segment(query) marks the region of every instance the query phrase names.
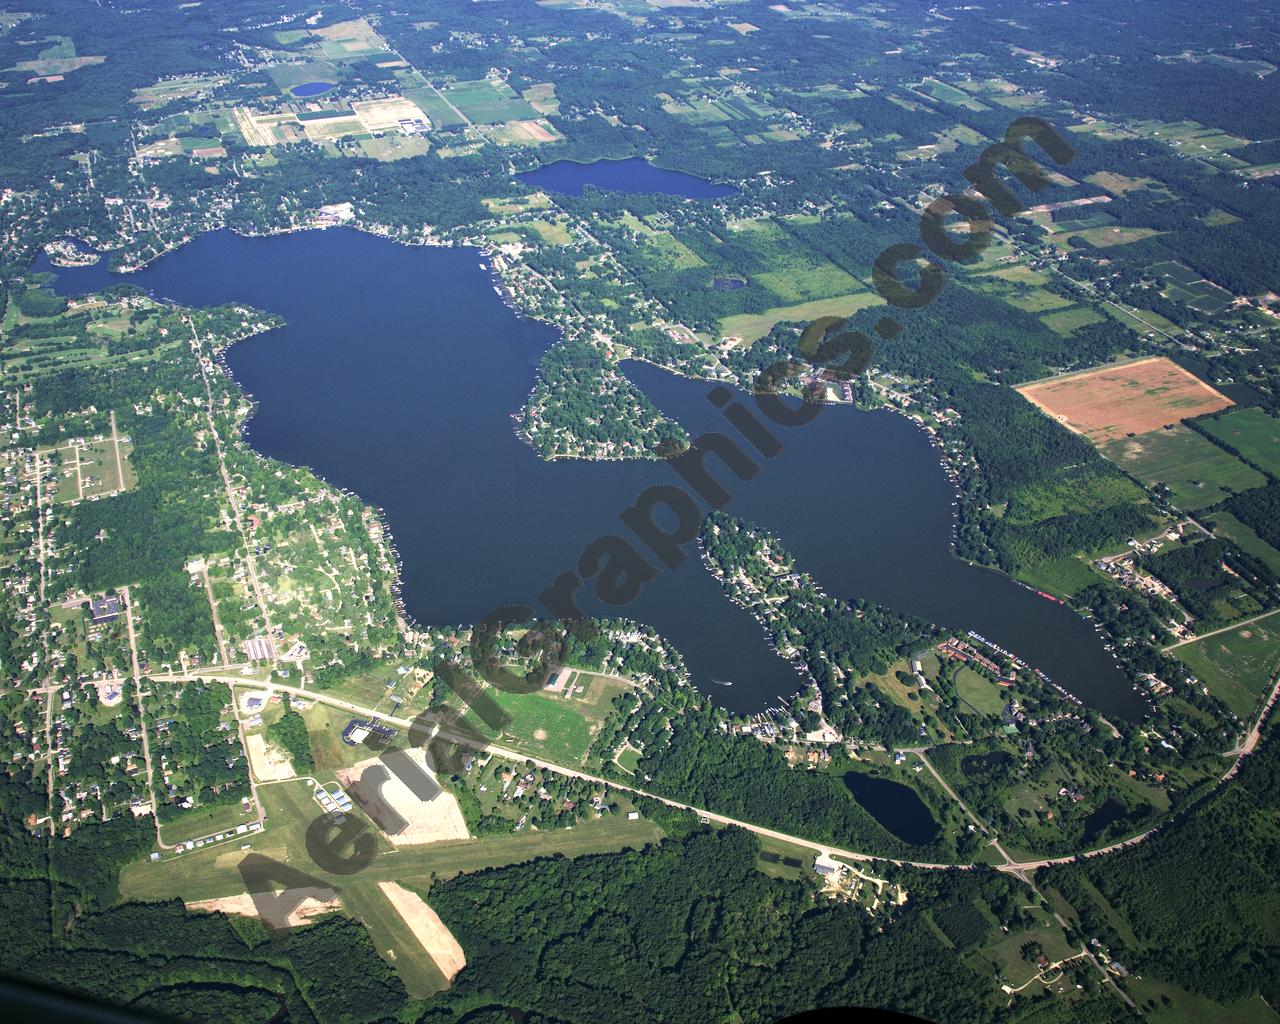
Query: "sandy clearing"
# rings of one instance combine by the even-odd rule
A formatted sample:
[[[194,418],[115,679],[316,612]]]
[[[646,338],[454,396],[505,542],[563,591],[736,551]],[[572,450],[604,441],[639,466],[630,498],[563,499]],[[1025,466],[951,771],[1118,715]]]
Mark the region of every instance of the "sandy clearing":
[[[426,114],[412,101],[402,96],[352,102],[352,108],[365,129],[371,132],[385,131],[398,128],[400,120],[427,120]]]
[[[276,917],[265,918],[265,923],[276,928],[299,926],[308,923],[312,919],[339,910],[341,906],[341,901],[334,889],[317,887],[284,890],[279,896],[302,897],[303,901],[283,919]],[[257,908],[250,893],[241,893],[234,896],[196,901],[184,901],[185,908],[192,911],[219,912],[250,917],[258,916]]]
[[[381,786],[361,784],[365,771],[380,764],[378,758],[371,758],[336,773],[342,785],[396,846],[419,845],[448,840],[470,839],[456,796],[442,789],[432,800],[423,801],[391,771]],[[418,748],[408,751],[413,764],[434,778],[434,773],[427,764],[425,749]],[[401,820],[408,824],[394,835],[390,830],[399,826]],[[376,773],[370,776],[370,783],[376,779]]]
[[[450,983],[466,963],[464,950],[436,913],[420,896],[394,882],[379,882],[379,888]]]
[[[295,777],[296,773],[289,759],[274,747],[268,747],[263,734],[253,734],[246,737],[246,748],[254,778],[260,782],[282,781]]]

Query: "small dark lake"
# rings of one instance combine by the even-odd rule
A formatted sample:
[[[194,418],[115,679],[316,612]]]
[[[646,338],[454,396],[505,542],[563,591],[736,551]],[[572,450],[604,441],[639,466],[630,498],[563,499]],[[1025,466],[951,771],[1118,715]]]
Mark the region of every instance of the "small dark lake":
[[[658,167],[639,157],[620,160],[599,160],[589,163],[561,160],[515,176],[526,185],[572,196],[580,196],[586,186],[635,194],[652,193],[699,199],[718,198],[734,194],[737,190],[734,186],[714,182],[683,172]]]
[[[731,291],[743,288],[747,283],[744,279],[738,278],[728,278],[718,277],[713,280],[713,286],[716,290],[723,291]]]
[[[1129,816],[1129,809],[1114,798],[1109,797],[1106,801],[1090,813],[1084,822],[1084,837],[1085,842],[1091,842],[1100,837],[1109,826],[1125,819]]]
[[[965,756],[960,763],[962,772],[968,777],[976,774],[986,767],[1004,765],[1013,762],[1013,757],[1008,751],[992,751],[985,753]]]
[[[932,842],[938,834],[939,826],[929,809],[910,785],[858,771],[849,771],[844,774],[844,782],[859,804],[890,832],[905,842],[922,845]]]
[[[294,97],[301,98],[305,98],[312,97],[323,94],[333,88],[333,83],[323,82],[311,82],[296,86],[291,89],[291,93]]]
[[[513,433],[510,416],[525,403],[542,353],[559,335],[548,325],[518,316],[501,302],[478,250],[402,246],[346,229],[258,238],[208,233],[136,274],[118,276],[99,266],[56,270],[58,290],[74,295],[127,282],[192,307],[237,302],[280,314],[287,326],[231,347],[225,361],[257,403],[246,439],[260,453],[314,470],[386,511],[403,564],[403,597],[408,611],[423,624],[475,623],[495,609],[520,602],[540,609],[538,597],[563,572],[574,571],[585,546],[600,537],[631,534],[618,517],[649,485],[684,483],[664,462],[543,461]],[[802,427],[771,427],[784,449],[768,460],[738,439],[760,469],[743,482],[711,458],[708,465],[733,496],[725,510],[775,532],[829,593],[860,596],[958,630],[974,630],[1014,652],[1104,713],[1139,719],[1144,706],[1087,620],[994,572],[970,565],[951,554],[953,491],[925,434],[900,414],[832,406]],[[588,583],[577,592],[583,613],[627,617],[652,625],[683,652],[696,684],[733,712],[755,712],[798,690],[802,679],[772,651],[754,618],[729,602],[690,544],[684,563],[658,573],[627,606],[606,606]],[[707,396],[712,386],[669,374],[649,364],[626,363],[625,372],[658,406],[695,436],[716,431],[739,437]],[[42,255],[34,269],[55,270]]]

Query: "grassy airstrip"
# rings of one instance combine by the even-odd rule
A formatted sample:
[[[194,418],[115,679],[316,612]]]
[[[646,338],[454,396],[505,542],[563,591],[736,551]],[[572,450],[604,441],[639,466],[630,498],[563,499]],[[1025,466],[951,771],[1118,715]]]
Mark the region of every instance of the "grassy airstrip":
[[[446,987],[445,979],[376,883],[395,880],[425,896],[433,882],[454,875],[510,865],[545,857],[609,853],[640,848],[663,837],[660,828],[646,820],[628,821],[619,814],[556,831],[529,831],[414,847],[393,848],[379,833],[377,855],[365,870],[351,875],[337,875],[319,868],[305,849],[306,827],[321,813],[306,780],[293,780],[259,788],[267,820],[264,832],[181,854],[166,854],[160,861],[131,864],[122,871],[119,890],[125,900],[158,901],[180,898],[190,902],[244,894],[247,887],[237,867],[249,851],[241,849],[241,841],[248,839],[253,852],[265,855],[340,891],[344,911],[367,926],[376,949],[393,965],[412,996],[425,997]]]
[[[265,830],[251,839],[252,849],[340,889],[387,880],[400,881],[439,878],[556,855],[573,856],[641,847],[662,837],[659,827],[647,821],[608,817],[568,829],[543,832],[532,831],[395,849],[379,835],[378,855],[364,871],[348,876],[330,873],[315,865],[305,846],[305,830],[321,812],[305,779],[286,782],[259,788],[267,818]],[[245,892],[245,885],[237,867],[246,853],[234,842],[130,865],[121,873],[121,894],[125,899],[160,900],[180,897],[189,900],[213,899]]]

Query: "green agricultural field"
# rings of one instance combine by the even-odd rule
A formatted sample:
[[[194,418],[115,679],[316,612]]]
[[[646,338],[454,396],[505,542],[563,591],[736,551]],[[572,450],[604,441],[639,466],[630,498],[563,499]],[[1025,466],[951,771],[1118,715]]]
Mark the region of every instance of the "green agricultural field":
[[[423,85],[404,89],[403,95],[417,105],[428,117],[434,128],[448,128],[465,124],[464,120],[435,89],[428,85]]]
[[[1060,335],[1070,335],[1081,328],[1101,322],[1105,318],[1094,309],[1087,307],[1075,307],[1045,314],[1039,318],[1042,323],[1051,330]]]
[[[270,76],[282,93],[288,96],[293,88],[300,85],[313,82],[339,83],[343,75],[334,64],[322,61],[299,64],[280,64],[267,69]]]
[[[1037,288],[1029,291],[1012,293],[1003,297],[1004,301],[1018,309],[1032,313],[1040,313],[1064,308],[1073,305],[1073,300],[1041,288]]]
[[[754,275],[756,280],[785,302],[796,303],[848,294],[859,289],[861,285],[859,281],[832,263],[826,261],[816,265],[794,265],[788,268]]]
[[[1239,452],[1243,458],[1274,477],[1280,477],[1280,421],[1255,408],[1239,408],[1216,419],[1205,421],[1203,427],[1207,433]]]
[[[884,300],[877,294],[866,290],[846,295],[812,301],[792,306],[770,308],[761,313],[736,314],[725,318],[719,323],[721,336],[741,338],[741,345],[748,345],[769,333],[776,324],[787,321],[807,323],[822,316],[850,316],[863,309],[883,304]]]
[[[1280,667],[1280,611],[1254,622],[1173,649],[1173,653],[1243,720],[1256,711],[1259,700],[1268,689],[1273,675]]]
[[[1232,494],[1264,485],[1267,481],[1263,475],[1189,428],[1179,425],[1172,429],[1155,431],[1130,438],[1118,438],[1101,445],[1101,452],[1149,486],[1163,484],[1169,488],[1174,505],[1186,511],[1195,511],[1218,503]]]
[[[539,116],[535,110],[504,82],[491,80],[482,80],[451,84],[442,90],[447,99],[472,121],[481,124],[494,124],[514,120],[535,119]]]

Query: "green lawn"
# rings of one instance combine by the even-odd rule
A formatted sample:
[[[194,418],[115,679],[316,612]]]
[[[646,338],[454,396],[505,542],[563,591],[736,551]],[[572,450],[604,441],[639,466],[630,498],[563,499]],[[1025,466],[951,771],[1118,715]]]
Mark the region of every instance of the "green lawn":
[[[1002,688],[966,666],[960,666],[956,678],[956,687],[960,698],[982,714],[998,717],[1004,708],[1006,698]]]
[[[1158,430],[1131,438],[1119,438],[1101,445],[1102,453],[1148,485],[1164,484],[1170,489],[1173,503],[1182,510],[1193,511],[1218,503],[1232,494],[1264,485],[1267,479],[1260,473],[1189,428],[1179,425],[1170,430]]]
[[[1280,477],[1280,421],[1255,408],[1238,408],[1216,419],[1204,421],[1203,426],[1207,433],[1235,449],[1248,461],[1272,476]]]
[[[504,740],[508,745],[537,754],[555,762],[568,765],[582,765],[593,734],[592,723],[566,697],[541,693],[519,694],[489,691],[513,720],[504,731]]]
[[[1280,611],[1258,621],[1175,648],[1172,652],[1242,719],[1248,719],[1256,710],[1260,697],[1266,692],[1270,679],[1280,665]]]
[[[1280,1024],[1280,1016],[1258,995],[1227,1004],[1218,1003],[1147,974],[1142,979],[1131,977],[1125,984],[1132,998],[1144,1008],[1144,1018],[1156,1024]]]

